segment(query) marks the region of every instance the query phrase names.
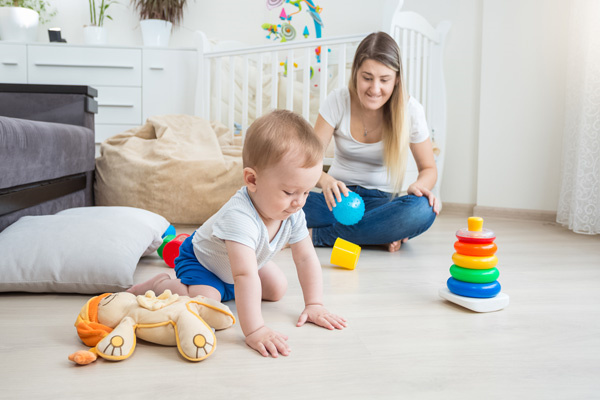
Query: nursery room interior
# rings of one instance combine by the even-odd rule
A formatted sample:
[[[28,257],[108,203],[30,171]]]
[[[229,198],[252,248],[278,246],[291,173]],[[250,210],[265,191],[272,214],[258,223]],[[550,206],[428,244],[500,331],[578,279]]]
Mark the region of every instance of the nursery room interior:
[[[476,399],[598,399],[600,367],[600,194],[600,26],[600,4],[593,0],[269,0],[265,1],[145,0],[0,0],[0,393],[0,399],[70,399],[174,397],[182,398],[319,399]],[[264,358],[245,343],[235,301],[219,302],[196,298],[189,302],[166,295],[127,297],[126,289],[164,272],[175,278],[173,263],[183,239],[195,232],[243,186],[241,153],[246,132],[254,120],[274,109],[294,110],[313,126],[330,92],[348,86],[355,50],[368,33],[386,31],[399,45],[405,91],[423,106],[438,176],[432,192],[442,208],[429,229],[390,252],[384,244],[315,246],[322,273],[324,305],[348,321],[345,329],[326,330],[312,323],[296,326],[305,303],[291,248],[285,247],[272,258],[289,282],[281,300],[261,302],[264,324],[289,337],[290,355]],[[409,156],[401,190],[406,191],[419,175],[418,163]],[[325,152],[324,171],[331,166],[337,153],[332,142]],[[491,280],[458,279],[486,270],[495,272]],[[115,311],[102,322],[98,305]],[[477,247],[494,248],[483,254],[468,252]],[[85,364],[75,354],[98,359]],[[194,355],[184,342],[193,337]]]

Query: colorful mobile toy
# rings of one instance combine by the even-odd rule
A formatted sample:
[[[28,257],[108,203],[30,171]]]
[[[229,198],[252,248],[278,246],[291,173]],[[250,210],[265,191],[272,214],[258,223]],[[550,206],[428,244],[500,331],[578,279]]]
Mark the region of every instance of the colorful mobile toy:
[[[501,292],[501,286],[498,280],[499,272],[496,267],[498,260],[496,255],[497,247],[494,242],[495,238],[494,232],[483,228],[483,219],[478,217],[469,217],[468,222],[468,229],[459,229],[456,233],[458,240],[454,245],[456,251],[452,257],[454,263],[450,268],[451,277],[447,280],[447,288],[439,289],[439,294],[442,298],[477,312],[486,312],[495,311],[505,308],[509,302],[509,296]]]

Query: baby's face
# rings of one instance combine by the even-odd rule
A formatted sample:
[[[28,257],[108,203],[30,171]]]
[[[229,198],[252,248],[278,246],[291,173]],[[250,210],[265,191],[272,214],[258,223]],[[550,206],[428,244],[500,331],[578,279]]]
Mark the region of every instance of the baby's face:
[[[292,155],[286,155],[278,164],[263,169],[257,172],[255,192],[252,197],[256,208],[264,221],[275,220],[283,220],[301,209],[304,205],[309,192],[316,184],[322,173],[322,165],[321,161],[317,165],[304,169]]]

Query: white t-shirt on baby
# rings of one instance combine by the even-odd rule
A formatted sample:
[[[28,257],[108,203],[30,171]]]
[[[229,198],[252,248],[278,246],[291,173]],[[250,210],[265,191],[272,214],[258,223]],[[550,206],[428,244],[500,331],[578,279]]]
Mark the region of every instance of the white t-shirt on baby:
[[[224,282],[233,284],[234,282],[225,242],[227,240],[235,241],[252,248],[255,252],[259,270],[263,266],[288,243],[293,244],[300,241],[309,235],[303,210],[296,212],[283,221],[275,237],[269,243],[269,235],[266,227],[254,206],[247,192],[247,188],[243,187],[215,214],[208,219],[194,234],[192,241],[194,253],[199,262],[207,269],[212,272]]]
[[[370,189],[376,189],[386,192],[392,192],[393,188],[388,179],[386,168],[383,163],[383,142],[371,143],[360,143],[353,138],[350,132],[351,111],[350,94],[348,87],[343,87],[332,91],[321,106],[319,112],[325,121],[334,128],[335,154],[332,164],[328,172],[331,176],[347,185],[357,185]],[[409,133],[410,143],[419,143],[424,141],[430,136],[423,106],[414,98],[410,96],[407,106],[410,124]]]

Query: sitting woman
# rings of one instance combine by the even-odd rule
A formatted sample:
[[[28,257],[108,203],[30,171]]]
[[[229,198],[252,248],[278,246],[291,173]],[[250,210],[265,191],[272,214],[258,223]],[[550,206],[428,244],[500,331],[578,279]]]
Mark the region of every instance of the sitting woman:
[[[392,37],[382,31],[368,35],[358,46],[353,62],[349,86],[333,90],[322,105],[314,129],[326,148],[334,136],[336,146],[335,157],[328,173],[323,173],[316,187],[322,188],[322,193],[311,192],[304,207],[308,227],[312,229],[312,238],[315,246],[332,246],[338,237],[360,245],[385,245],[390,252],[397,251],[404,242],[424,232],[431,226],[439,212],[440,204],[431,191],[437,180],[437,171],[423,107],[417,100],[406,95],[403,79],[399,47]],[[365,203],[365,215],[356,225],[347,226],[337,222],[331,211],[348,191],[354,191],[362,197]],[[407,187],[407,195],[399,196],[406,168],[409,147],[418,168],[418,179]]]

